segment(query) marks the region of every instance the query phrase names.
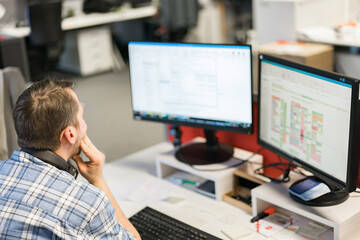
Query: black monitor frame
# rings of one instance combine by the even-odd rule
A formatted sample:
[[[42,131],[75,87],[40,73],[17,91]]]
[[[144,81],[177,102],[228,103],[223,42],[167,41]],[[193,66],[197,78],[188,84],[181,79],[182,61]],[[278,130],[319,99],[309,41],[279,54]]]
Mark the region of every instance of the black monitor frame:
[[[222,126],[218,120],[214,121],[205,119],[191,118],[188,120],[175,119],[155,116],[145,116],[134,110],[134,104],[132,98],[132,106],[133,116],[135,120],[144,120],[165,123],[180,126],[188,126],[192,127],[203,128],[206,139],[206,144],[199,144],[187,145],[184,149],[192,149],[188,152],[177,151],[176,157],[181,161],[193,165],[200,165],[212,163],[219,163],[227,160],[233,155],[233,148],[225,144],[219,143],[215,135],[216,130],[233,132],[249,134],[253,134],[254,115],[252,106],[251,107],[251,115],[252,123],[236,127],[230,126]],[[130,44],[144,43],[147,44],[167,44],[200,46],[213,46],[215,47],[220,46],[231,47],[231,46],[244,48],[248,48],[250,54],[249,57],[250,90],[250,101],[252,105],[253,101],[252,91],[253,93],[252,66],[252,52],[251,45],[239,44],[220,44],[198,43],[181,43],[159,42],[148,42],[140,41],[142,42],[133,41],[129,43],[129,52],[130,50]],[[131,70],[130,73],[130,80],[131,78]],[[190,148],[195,147],[195,150]],[[131,85],[131,92],[133,91]],[[201,158],[203,160],[196,160]],[[205,161],[204,158],[208,158]]]
[[[163,118],[158,117],[154,116],[148,117],[139,115],[139,113],[133,110],[133,116],[135,120],[146,120],[165,123],[176,125],[182,125],[186,126],[202,128],[210,130],[217,130],[235,132],[241,133],[252,134],[254,130],[253,129],[253,123],[250,126],[238,128],[223,126],[194,122],[190,122],[183,120],[179,120]],[[242,45],[236,44],[238,45],[230,44],[213,44],[203,43],[205,44],[199,43],[173,43],[176,44],[182,44],[186,46],[187,44],[192,45],[207,46],[205,45],[212,46],[231,46],[238,47],[236,46],[244,47],[248,47],[250,52],[252,52],[251,45],[241,44]],[[252,53],[250,56],[250,66],[251,88],[251,93],[253,93],[252,67]],[[135,43],[157,43],[155,42],[139,42],[133,41],[128,44]],[[254,115],[252,110],[251,115],[254,123]],[[193,119],[200,121],[206,121],[206,119]],[[251,102],[253,102],[253,95],[251,94],[251,98]],[[174,44],[169,42],[160,42],[163,43]],[[133,98],[132,100],[132,110],[133,108]],[[131,74],[130,77],[131,80]]]
[[[274,153],[314,174],[315,177],[323,181],[332,189],[338,189],[349,193],[356,190],[357,184],[358,174],[360,159],[360,153],[358,144],[360,139],[360,124],[359,84],[359,80],[336,73],[318,69],[308,66],[264,54],[259,54],[259,71],[258,98],[259,104],[258,117],[259,115],[258,124],[258,144]],[[318,75],[351,85],[352,87],[351,106],[349,139],[348,160],[346,179],[346,183],[332,176],[321,170],[316,168],[297,158],[267,143],[260,138],[261,130],[260,126],[261,122],[261,103],[262,99],[261,86],[262,82],[261,77],[262,60],[266,60],[310,73]]]

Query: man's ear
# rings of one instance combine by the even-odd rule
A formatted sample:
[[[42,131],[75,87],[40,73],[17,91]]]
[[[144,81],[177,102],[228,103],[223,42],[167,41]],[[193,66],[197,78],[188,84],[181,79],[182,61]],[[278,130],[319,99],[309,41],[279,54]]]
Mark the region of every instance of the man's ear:
[[[76,142],[77,137],[77,133],[76,129],[72,126],[67,126],[69,127],[66,127],[63,131],[61,136],[62,140],[65,140],[71,144],[75,144]]]

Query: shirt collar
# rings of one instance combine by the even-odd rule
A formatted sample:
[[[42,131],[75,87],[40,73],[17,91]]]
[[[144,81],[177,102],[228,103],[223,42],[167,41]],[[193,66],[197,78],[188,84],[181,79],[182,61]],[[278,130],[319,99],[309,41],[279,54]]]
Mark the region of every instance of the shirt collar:
[[[73,166],[67,161],[57,154],[49,150],[39,150],[41,151],[30,149],[26,149],[22,148],[21,150],[45,162],[61,170],[63,170],[71,174],[76,179],[78,174],[77,169]]]

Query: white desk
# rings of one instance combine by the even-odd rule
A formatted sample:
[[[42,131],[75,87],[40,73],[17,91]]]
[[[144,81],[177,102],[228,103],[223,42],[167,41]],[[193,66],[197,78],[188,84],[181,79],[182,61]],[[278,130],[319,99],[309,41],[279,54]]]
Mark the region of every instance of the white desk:
[[[125,8],[119,12],[101,13],[94,13],[67,18],[62,21],[62,30],[70,30],[88,27],[117,22],[130,20],[143,18],[150,17],[155,15],[158,7],[152,6],[145,6],[147,7],[133,8]]]
[[[360,47],[360,32],[346,33],[336,33],[334,28],[323,26],[311,26],[298,30],[297,35],[297,39],[301,41],[313,42],[318,43],[328,44],[336,46],[351,47]]]
[[[120,69],[125,64],[117,50],[117,48],[113,48],[112,44],[110,27],[101,25],[130,20],[150,17],[156,14],[157,10],[157,6],[151,5],[138,8],[123,8],[120,12],[98,13],[94,13],[67,18],[62,21],[62,30],[67,31],[64,36],[65,42],[63,51],[59,61],[58,68],[62,70],[79,74],[84,76],[110,70],[115,68]],[[0,29],[0,33],[20,38],[27,37],[30,33],[30,27],[17,28],[13,27],[4,27]],[[77,31],[68,31],[70,30],[79,30]]]
[[[356,78],[360,78],[360,71],[358,67],[360,63],[360,56],[357,49],[360,47],[360,29],[348,32],[336,33],[334,27],[318,26],[310,26],[298,30],[297,35],[297,40],[308,42],[320,43],[325,44],[332,45],[336,47],[342,47],[349,48],[347,52],[341,49],[335,50],[334,59],[335,69],[341,73],[345,75],[351,76]]]
[[[156,6],[145,6],[147,7],[133,8],[123,8],[120,12],[100,13],[94,13],[67,18],[62,21],[62,30],[66,31],[76,29],[107,24],[117,22],[130,20],[144,18],[153,16],[156,14],[157,8]],[[30,33],[30,27],[20,27],[18,28],[10,26],[8,27],[4,27],[0,29],[0,33],[10,35],[16,37],[27,37]]]
[[[256,240],[268,239],[261,235],[250,230],[250,223],[251,215],[244,211],[231,205],[221,201],[217,201],[177,186],[166,181],[155,177],[156,171],[155,156],[161,152],[170,151],[173,146],[169,143],[161,143],[105,165],[104,170],[104,174],[112,191],[120,206],[128,217],[133,215],[147,205],[164,213],[202,230],[210,233],[222,239],[229,239],[220,231],[230,227],[235,227],[239,229],[247,226],[252,234],[240,239],[249,240],[251,239]],[[161,200],[169,197],[175,197],[183,199],[180,203],[171,203]]]
[[[256,209],[261,211],[267,207],[274,206],[278,210],[282,209],[296,214],[302,218],[309,219],[306,221],[315,221],[324,225],[332,229],[332,234],[327,234],[327,237],[337,240],[356,240],[360,239],[360,231],[359,227],[360,221],[360,195],[357,193],[351,193],[349,199],[339,205],[324,207],[311,207],[298,203],[291,199],[287,193],[288,189],[293,181],[285,184],[280,184],[270,183],[262,185],[252,190],[253,213],[257,212]],[[299,178],[299,176],[291,176],[292,180],[295,177]]]
[[[249,235],[239,239],[250,240],[264,240],[268,238],[251,230],[252,226],[250,223],[251,215],[241,209],[222,201],[217,201],[173,184],[165,180],[156,177],[156,155],[160,153],[171,151],[173,148],[171,144],[163,142],[120,159],[104,165],[104,174],[112,192],[126,216],[130,217],[145,206],[149,206],[168,215],[204,231],[212,234],[222,239],[229,239],[220,231],[229,228],[239,229],[239,232],[250,231]],[[269,183],[255,189],[257,198],[261,197],[262,201],[258,200],[253,201],[255,205],[259,208],[261,204],[269,204],[292,211],[296,208],[295,212],[312,220],[322,222],[329,226],[333,226],[333,224],[322,218],[327,217],[335,222],[342,221],[342,215],[358,209],[359,201],[358,194],[351,194],[351,199],[338,206],[330,207],[322,209],[314,208],[309,209],[309,207],[300,205],[290,200],[289,196],[282,191],[277,190],[288,186]],[[174,204],[164,200],[170,197],[183,200]],[[351,218],[349,224],[353,223],[355,229],[360,220]],[[354,239],[359,239],[359,230],[353,235]],[[334,219],[334,216],[340,216],[339,219]],[[306,208],[309,213],[303,213]],[[343,212],[339,215],[338,211]],[[342,231],[346,228],[339,229]]]

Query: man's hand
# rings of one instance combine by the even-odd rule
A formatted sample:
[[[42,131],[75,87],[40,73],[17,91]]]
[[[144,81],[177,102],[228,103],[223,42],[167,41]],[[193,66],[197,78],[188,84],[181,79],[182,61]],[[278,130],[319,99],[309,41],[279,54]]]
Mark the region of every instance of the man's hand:
[[[116,217],[121,224],[127,229],[139,240],[142,240],[139,234],[135,228],[128,219],[120,208],[114,197],[111,192],[108,185],[103,177],[103,168],[105,160],[105,155],[98,150],[93,144],[87,136],[86,134],[81,143],[80,148],[89,159],[89,162],[84,162],[79,155],[74,156],[73,158],[76,162],[78,166],[79,170],[83,177],[87,179],[90,183],[102,190],[110,201],[115,210]]]
[[[83,153],[87,156],[90,161],[86,162],[84,162],[82,158],[78,155],[74,156],[73,158],[76,162],[78,166],[80,172],[82,176],[88,180],[91,184],[95,185],[102,184],[99,182],[104,181],[103,176],[103,168],[105,161],[105,155],[97,149],[93,143],[90,140],[87,135],[85,135],[81,143],[80,147]]]

